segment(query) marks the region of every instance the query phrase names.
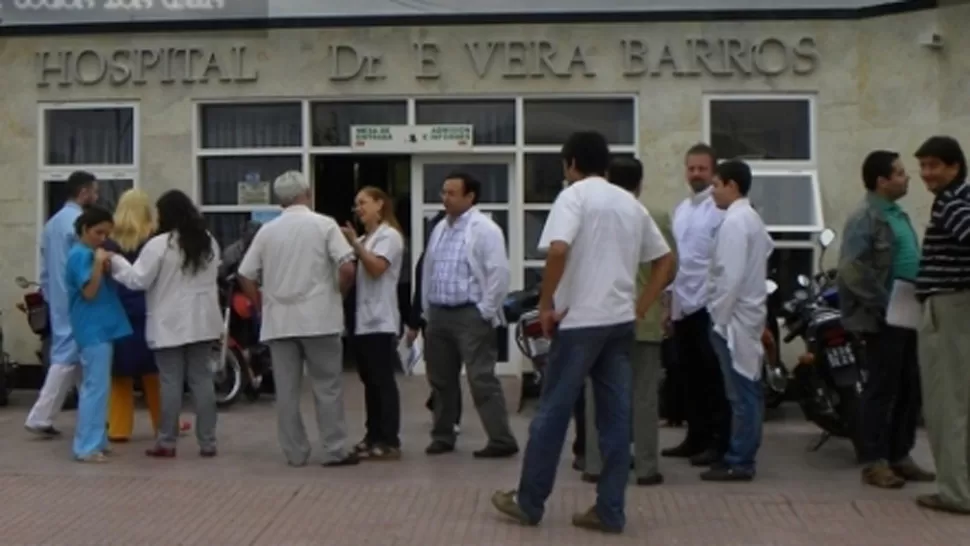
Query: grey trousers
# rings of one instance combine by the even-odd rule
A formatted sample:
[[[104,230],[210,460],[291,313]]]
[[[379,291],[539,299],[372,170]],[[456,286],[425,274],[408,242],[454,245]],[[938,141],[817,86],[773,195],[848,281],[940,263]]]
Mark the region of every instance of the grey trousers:
[[[500,448],[518,448],[517,442],[510,429],[505,397],[501,384],[495,373],[497,354],[495,329],[482,318],[476,307],[446,308],[431,306],[428,312],[428,320],[425,332],[425,355],[427,378],[434,395],[434,425],[431,435],[433,439],[453,446],[456,440],[454,425],[458,416],[458,398],[460,391],[460,374],[464,363],[472,397],[488,438],[489,446]]]
[[[271,353],[273,375],[275,385],[279,443],[288,463],[294,466],[301,466],[307,464],[311,451],[300,409],[304,363],[310,380],[319,436],[323,450],[322,463],[341,461],[349,455],[347,444],[347,429],[342,394],[343,349],[339,334],[308,337],[297,337],[272,340],[268,342]]]
[[[187,382],[192,396],[196,415],[195,433],[201,449],[214,449],[216,445],[215,431],[217,422],[217,412],[213,373],[210,367],[212,342],[200,342],[177,347],[155,350],[155,358],[159,373],[161,406],[157,440],[159,447],[174,448],[179,434],[179,417],[181,410],[185,383]]]
[[[647,478],[659,472],[658,457],[658,423],[659,419],[658,402],[659,379],[662,369],[661,361],[662,353],[660,343],[644,342],[636,341],[631,355],[632,369],[633,431],[635,475],[639,478]],[[598,441],[595,414],[595,403],[590,383],[587,379],[586,396],[586,428],[585,471],[589,474],[598,475],[602,469],[602,461]]]

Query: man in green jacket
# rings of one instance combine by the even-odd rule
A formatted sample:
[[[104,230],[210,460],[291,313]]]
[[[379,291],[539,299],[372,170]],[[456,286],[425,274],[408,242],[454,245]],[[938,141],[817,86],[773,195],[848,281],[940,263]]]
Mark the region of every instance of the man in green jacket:
[[[664,336],[661,312],[662,305],[652,307],[637,325],[635,346],[631,354],[633,385],[633,416],[632,420],[634,449],[633,461],[637,484],[645,486],[662,484],[663,478],[658,466],[659,382],[661,370],[661,346]],[[602,466],[595,421],[595,400],[587,383],[586,402],[586,453],[585,470],[582,476],[584,481],[595,482]],[[641,190],[643,174],[642,164],[634,158],[618,158],[611,163],[608,173],[609,181],[639,196]],[[660,208],[648,210],[670,247],[674,250],[670,214]],[[651,264],[642,264],[637,277],[637,289],[639,294],[650,275]]]

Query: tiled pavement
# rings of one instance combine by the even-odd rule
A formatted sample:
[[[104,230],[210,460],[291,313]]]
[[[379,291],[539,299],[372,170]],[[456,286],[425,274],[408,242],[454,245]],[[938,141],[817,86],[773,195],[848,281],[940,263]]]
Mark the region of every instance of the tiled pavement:
[[[296,469],[285,466],[275,442],[275,422],[269,399],[255,404],[243,402],[220,416],[220,457],[208,461],[198,458],[192,437],[184,440],[177,460],[149,460],[140,454],[149,443],[147,418],[142,411],[135,441],[116,447],[119,456],[108,465],[86,466],[70,462],[68,440],[48,441],[30,439],[20,427],[34,393],[16,392],[13,407],[0,409],[0,545],[124,545],[411,546],[635,544],[665,546],[690,545],[796,545],[887,546],[970,545],[970,519],[922,512],[912,502],[913,495],[932,489],[924,485],[886,493],[861,486],[847,446],[835,440],[814,454],[805,452],[815,430],[800,419],[795,408],[786,409],[767,425],[758,480],[751,484],[712,485],[699,482],[696,471],[679,462],[664,461],[665,486],[628,489],[628,529],[622,537],[601,536],[570,527],[569,516],[592,502],[595,492],[570,469],[568,456],[560,462],[560,479],[541,527],[522,528],[496,517],[488,500],[493,489],[515,486],[520,461],[475,461],[470,454],[484,443],[483,433],[472,411],[468,412],[458,452],[429,459],[422,452],[427,440],[428,416],[423,406],[426,389],[421,378],[403,378],[405,459],[397,463],[373,463],[329,470],[318,466]],[[347,375],[347,404],[353,439],[360,438],[362,417],[361,389],[354,376]],[[513,417],[514,428],[524,445],[528,414]],[[662,430],[662,446],[677,442],[681,431]],[[929,459],[923,438],[915,456],[924,463]],[[66,413],[59,424],[69,431],[74,413]],[[509,399],[515,403],[515,387],[508,385]]]

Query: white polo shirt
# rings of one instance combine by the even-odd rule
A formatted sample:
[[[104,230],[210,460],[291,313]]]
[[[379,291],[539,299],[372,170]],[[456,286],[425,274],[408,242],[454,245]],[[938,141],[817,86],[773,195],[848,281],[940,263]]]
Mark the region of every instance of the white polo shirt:
[[[565,329],[614,325],[635,320],[636,278],[640,263],[651,262],[669,253],[670,249],[656,224],[640,201],[629,192],[600,177],[591,177],[574,183],[560,193],[555,201],[539,241],[538,250],[545,253],[553,241],[562,241],[571,246],[564,273],[555,295],[556,310],[569,310],[559,327]]]
[[[355,335],[361,335],[379,333],[398,334],[400,330],[400,316],[397,287],[402,265],[404,250],[404,239],[400,232],[386,223],[381,225],[368,237],[362,238],[364,248],[377,256],[385,258],[390,266],[378,277],[371,276],[359,262],[356,272],[356,318]]]
[[[353,258],[353,250],[332,218],[316,213],[301,205],[287,207],[280,216],[267,223],[259,230],[238,269],[239,274],[249,279],[260,281],[262,292],[262,312],[261,341],[286,338],[339,334],[345,329],[342,296],[339,287],[338,267]]]

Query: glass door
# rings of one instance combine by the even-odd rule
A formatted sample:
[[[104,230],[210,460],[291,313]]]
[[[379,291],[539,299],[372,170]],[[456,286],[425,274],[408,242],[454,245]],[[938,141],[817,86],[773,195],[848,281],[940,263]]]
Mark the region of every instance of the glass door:
[[[506,250],[510,255],[510,270],[515,273],[521,266],[511,245],[522,238],[510,221],[513,204],[518,193],[514,179],[514,155],[453,155],[414,156],[412,163],[412,218],[423,221],[411,221],[412,241],[415,257],[424,250],[435,217],[443,211],[440,193],[444,182],[452,173],[466,173],[481,183],[481,194],[478,198],[478,209],[491,217],[505,234]],[[521,369],[517,358],[510,359],[509,349],[513,346],[508,328],[501,328],[497,330],[498,362],[497,373],[505,375],[518,375]],[[416,372],[423,373],[423,363],[416,368]]]

